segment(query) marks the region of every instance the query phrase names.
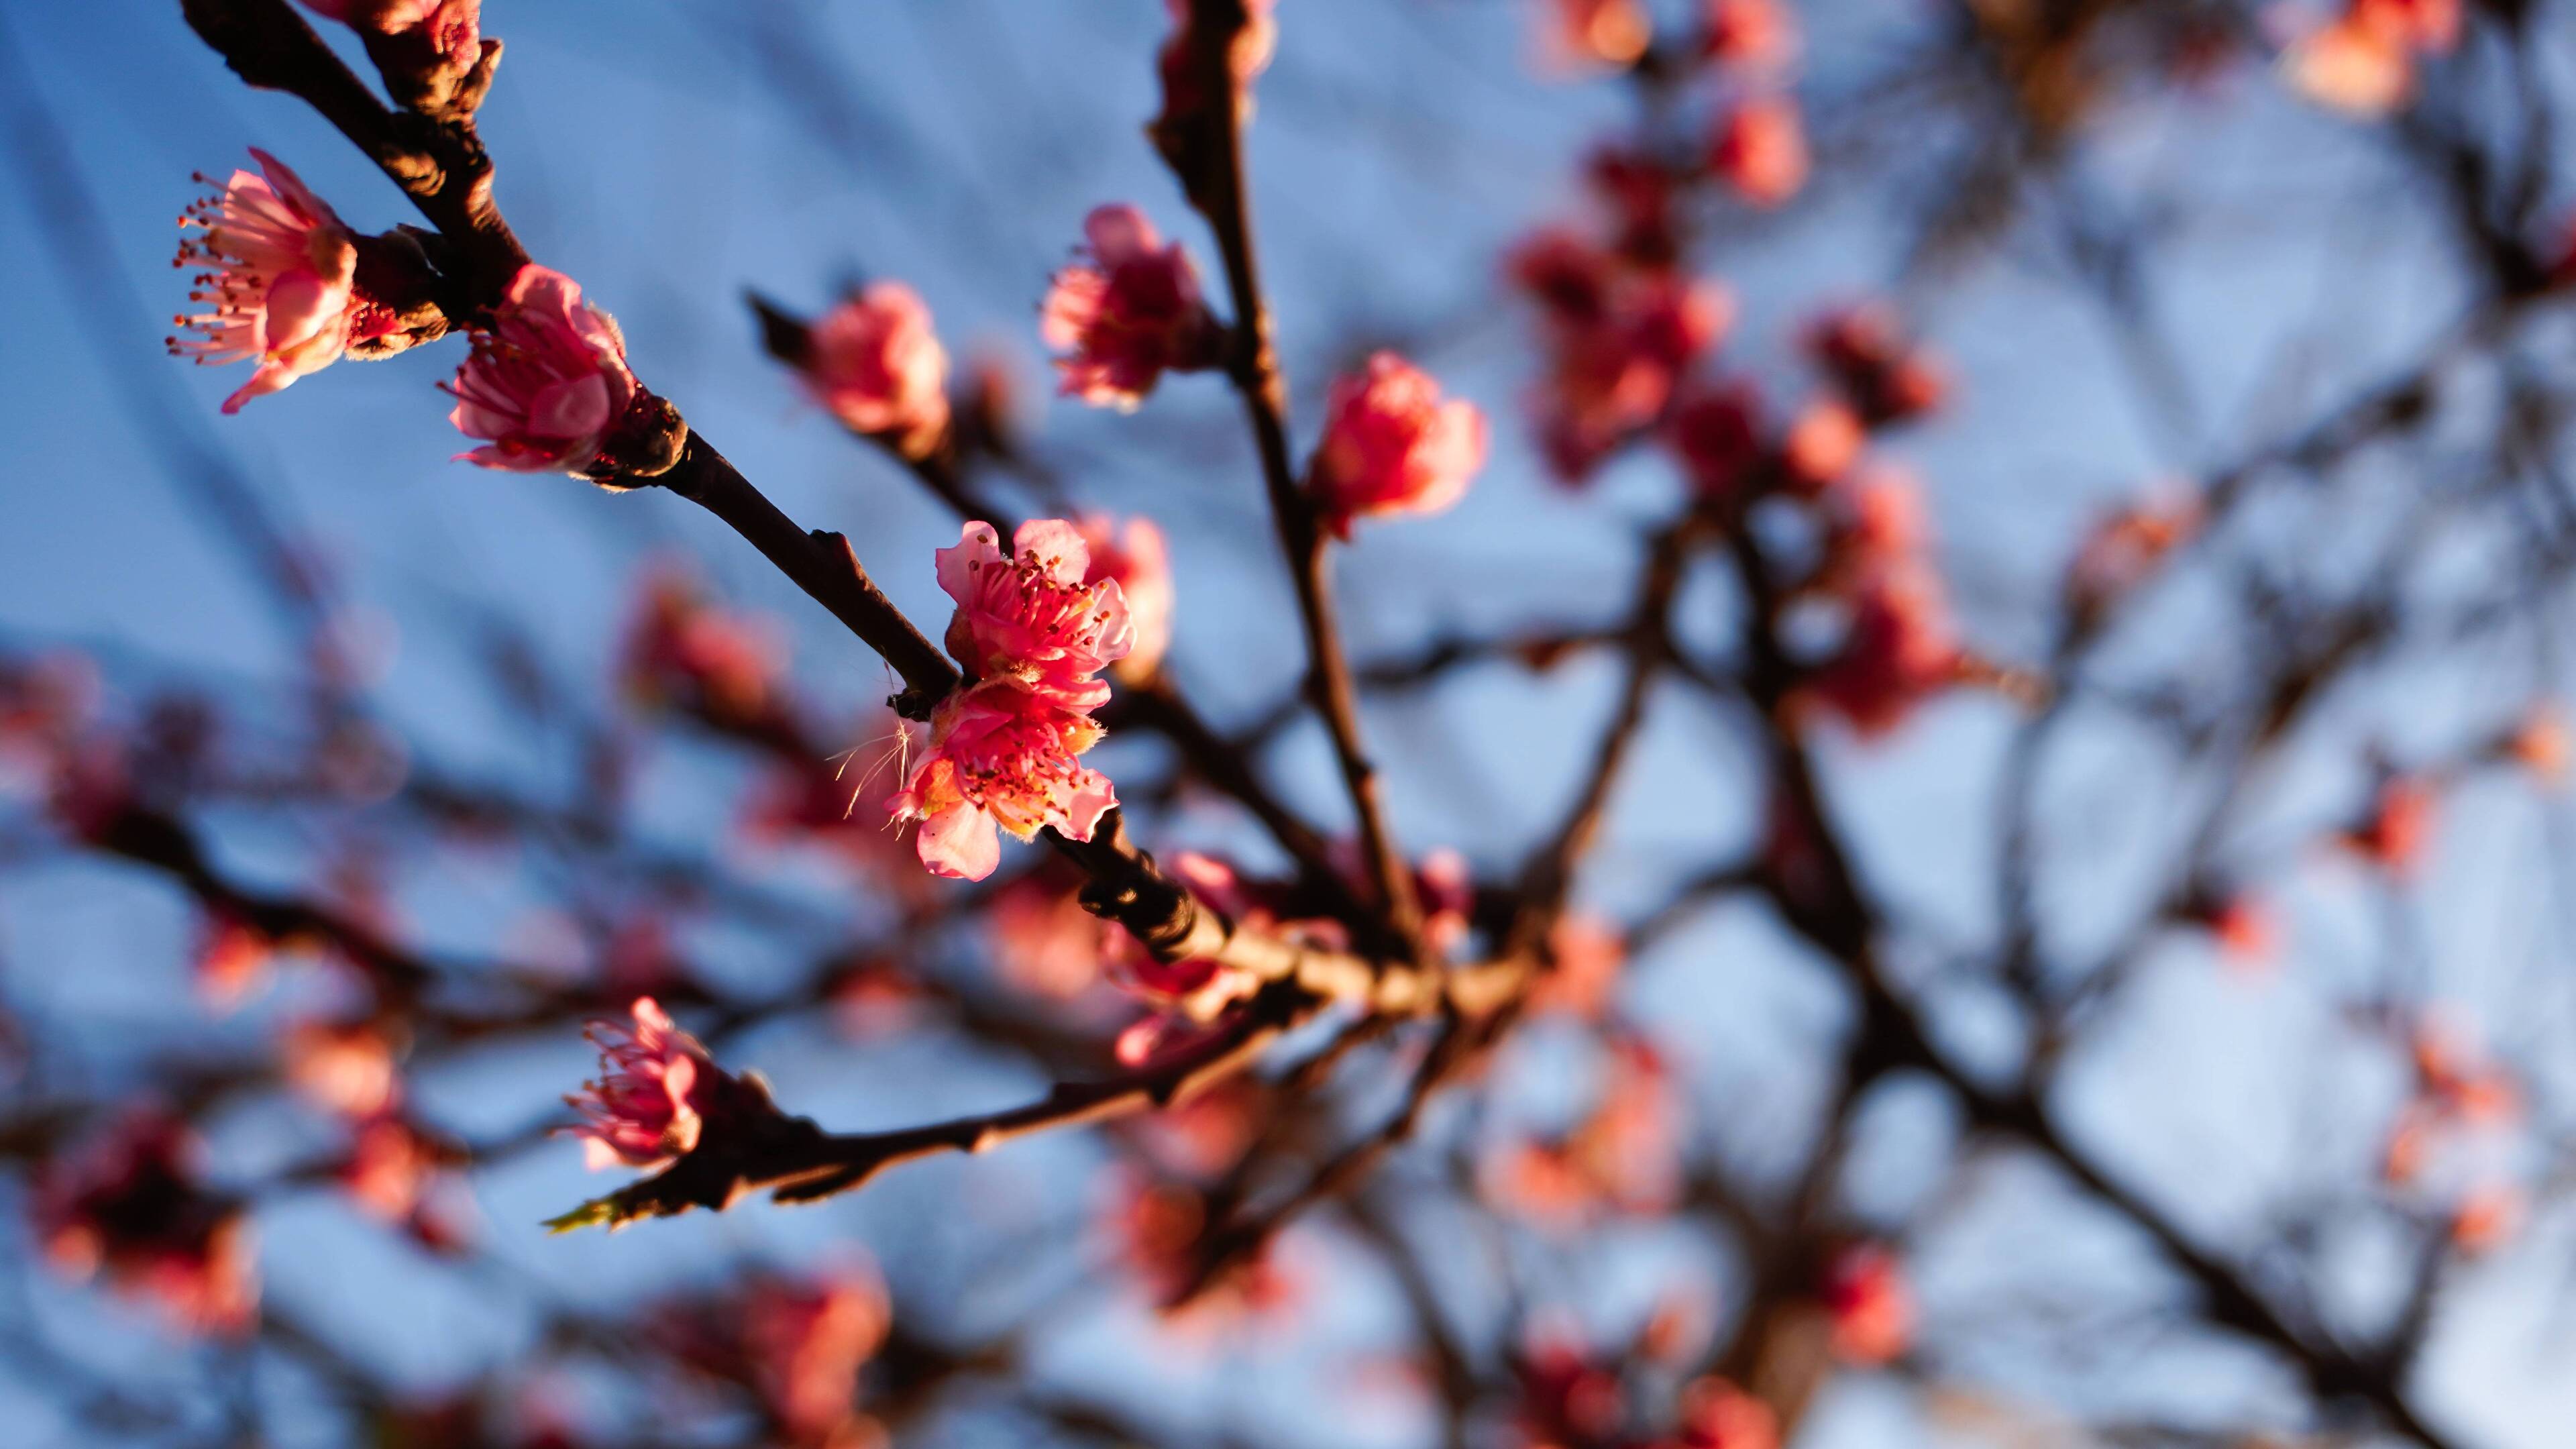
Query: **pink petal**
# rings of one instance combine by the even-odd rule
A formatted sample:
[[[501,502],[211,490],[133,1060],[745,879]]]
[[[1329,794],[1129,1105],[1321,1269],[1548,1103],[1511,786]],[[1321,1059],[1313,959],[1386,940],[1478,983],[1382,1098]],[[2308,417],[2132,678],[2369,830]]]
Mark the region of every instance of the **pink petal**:
[[[979,881],[989,876],[999,863],[999,838],[992,819],[983,810],[960,802],[931,816],[919,827],[916,850],[925,867],[938,876]]]

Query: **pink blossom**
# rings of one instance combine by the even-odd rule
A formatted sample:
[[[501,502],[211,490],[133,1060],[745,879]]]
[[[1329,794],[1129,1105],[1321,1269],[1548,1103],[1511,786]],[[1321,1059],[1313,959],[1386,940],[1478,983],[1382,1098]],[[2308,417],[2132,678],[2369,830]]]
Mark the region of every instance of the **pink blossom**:
[[[354,317],[369,309],[354,285],[356,250],[352,235],[329,206],[308,189],[291,169],[263,151],[251,150],[264,176],[236,170],[218,193],[190,204],[180,223],[204,233],[183,241],[174,266],[205,268],[194,276],[190,300],[210,310],[173,320],[197,335],[168,339],[171,352],[205,365],[255,358],[258,363],[250,379],[221,405],[230,415],[252,398],[277,391],[339,359],[350,341]]]
[[[86,1278],[103,1272],[118,1290],[154,1300],[181,1326],[200,1332],[237,1332],[248,1327],[256,1311],[257,1288],[247,1224],[236,1204],[208,1193],[196,1178],[197,1143],[184,1124],[156,1112],[139,1112],[73,1153],[44,1163],[37,1172],[30,1202],[35,1231],[47,1258],[70,1276]]]
[[[871,1266],[859,1265],[802,1284],[767,1278],[754,1280],[743,1307],[743,1349],[754,1377],[795,1444],[842,1443],[832,1435],[852,1419],[860,1371],[882,1346],[891,1326],[891,1305],[883,1281]]]
[[[1091,514],[1077,521],[1090,553],[1084,584],[1116,583],[1126,605],[1132,636],[1130,651],[1112,670],[1121,678],[1139,682],[1153,677],[1170,643],[1175,595],[1164,534],[1152,520],[1141,516],[1128,518],[1123,527],[1107,515]]]
[[[937,578],[957,606],[945,643],[972,681],[1009,680],[1069,710],[1087,710],[1107,701],[1110,686],[1094,676],[1132,652],[1135,631],[1128,603],[1118,580],[1096,576],[1083,529],[1063,520],[1043,519],[1023,523],[1014,535],[1012,555],[1003,555],[993,526],[979,521],[964,524],[958,545],[936,551]]]
[[[1883,569],[1861,583],[1850,601],[1851,617],[1843,642],[1835,657],[1809,679],[1804,697],[1842,716],[1863,736],[1881,735],[1901,723],[1924,697],[1957,680],[1963,656],[1950,621],[1946,597],[1937,576],[1925,565],[1912,563]]]
[[[1671,447],[1702,496],[1713,499],[1729,498],[1745,486],[1762,463],[1763,452],[1759,437],[1759,396],[1748,383],[1702,388],[1675,404],[1665,429]]]
[[[1748,202],[1763,208],[1777,207],[1804,187],[1810,165],[1800,114],[1794,100],[1785,96],[1766,96],[1747,100],[1728,113],[1722,122],[1710,156],[1713,169]]]
[[[1837,1357],[1848,1363],[1865,1366],[1884,1365],[1902,1356],[1912,1345],[1916,1316],[1915,1304],[1900,1261],[1885,1247],[1864,1244],[1850,1247],[1837,1254],[1827,1272],[1823,1297],[1832,1319],[1832,1348]]]
[[[1685,1388],[1683,1422],[1674,1443],[1675,1449],[1780,1449],[1780,1431],[1776,1413],[1765,1401],[1725,1379],[1713,1377],[1697,1381]]]
[[[1040,332],[1047,347],[1071,354],[1057,359],[1062,393],[1093,404],[1133,411],[1165,371],[1203,370],[1217,363],[1222,331],[1204,304],[1195,272],[1178,242],[1165,247],[1151,222],[1133,206],[1119,204],[1097,207],[1085,219],[1086,245],[1076,252],[1089,258],[1056,273],[1042,308]]]
[[[601,1075],[564,1100],[587,1119],[570,1132],[584,1139],[585,1164],[595,1169],[619,1162],[645,1169],[695,1149],[703,1132],[705,1110],[726,1076],[692,1037],[681,1031],[651,997],[639,997],[632,1005],[633,1029],[605,1019],[591,1022],[583,1034],[601,1053]]]
[[[828,312],[810,330],[811,355],[804,368],[805,380],[819,402],[854,432],[885,438],[907,457],[921,457],[935,447],[949,426],[950,408],[945,389],[950,361],[933,328],[929,311],[913,289],[895,281],[874,283]]]
[[[1798,28],[1794,17],[1779,0],[1706,0],[1706,49],[1710,57],[1730,69],[1761,72],[1775,70],[1793,58],[1798,46]]]
[[[367,1119],[388,1110],[400,1097],[400,1082],[391,1045],[382,1033],[370,1025],[338,1026],[310,1021],[291,1029],[284,1038],[285,1076],[313,1105],[352,1119]]]
[[[932,742],[888,807],[898,823],[921,821],[916,846],[921,863],[935,875],[981,881],[999,864],[998,827],[1025,841],[1049,826],[1076,840],[1089,840],[1100,817],[1117,803],[1113,784],[1098,772],[1078,765],[1077,760],[1103,733],[1084,712],[1000,678],[953,694],[934,715]]]
[[[1466,400],[1442,401],[1438,382],[1391,351],[1380,351],[1370,358],[1363,372],[1335,380],[1328,399],[1326,428],[1310,469],[1310,485],[1328,528],[1347,540],[1355,518],[1442,512],[1459,501],[1486,457],[1487,437],[1483,414]]]
[[[1552,11],[1543,40],[1547,56],[1558,65],[1624,67],[1639,61],[1652,42],[1652,19],[1642,0],[1548,0]]]
[[[308,10],[358,29],[387,35],[402,34],[424,25],[438,55],[451,63],[472,61],[480,49],[479,13],[482,0],[299,0]]]
[[[557,271],[530,264],[516,275],[491,331],[475,334],[471,355],[447,390],[459,400],[449,419],[462,432],[489,442],[459,457],[481,466],[512,471],[582,473],[598,456],[609,435],[640,391],[626,364],[624,342],[612,318],[583,302],[580,285]]]

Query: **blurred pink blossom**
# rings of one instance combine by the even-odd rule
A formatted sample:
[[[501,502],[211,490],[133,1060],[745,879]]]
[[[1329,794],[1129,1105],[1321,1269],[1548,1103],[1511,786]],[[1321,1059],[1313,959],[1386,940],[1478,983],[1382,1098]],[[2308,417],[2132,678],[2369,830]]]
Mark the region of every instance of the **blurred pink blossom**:
[[[1133,410],[1165,372],[1203,369],[1216,365],[1223,332],[1202,301],[1197,275],[1178,242],[1165,246],[1151,222],[1133,206],[1114,204],[1095,208],[1084,221],[1086,242],[1077,255],[1087,257],[1056,273],[1042,308],[1040,333],[1047,346],[1067,355],[1058,358],[1062,393],[1092,404]]]
[[[1330,391],[1325,429],[1310,471],[1310,485],[1328,528],[1346,540],[1357,518],[1441,512],[1458,502],[1485,460],[1487,441],[1484,415],[1465,400],[1443,401],[1438,382],[1394,353],[1382,350],[1371,357],[1362,373],[1337,378]]]

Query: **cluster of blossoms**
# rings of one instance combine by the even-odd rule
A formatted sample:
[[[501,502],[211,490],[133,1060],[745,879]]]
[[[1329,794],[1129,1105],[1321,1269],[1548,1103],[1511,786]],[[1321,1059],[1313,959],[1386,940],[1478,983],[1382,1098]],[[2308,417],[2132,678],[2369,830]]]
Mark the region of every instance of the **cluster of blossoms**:
[[[406,326],[392,300],[370,294],[357,280],[362,242],[286,165],[254,150],[262,174],[235,171],[214,194],[191,205],[181,222],[194,233],[181,246],[176,265],[196,268],[191,299],[207,310],[175,319],[191,334],[168,339],[173,352],[207,364],[255,360],[253,376],[222,405],[227,414],[351,354],[370,355],[398,346]],[[447,389],[457,400],[450,419],[461,432],[486,442],[462,457],[489,468],[608,477],[620,466],[604,456],[631,411],[650,399],[626,364],[624,341],[612,318],[584,302],[580,286],[560,273],[529,264],[514,278],[485,328],[475,331],[469,357]],[[440,13],[420,9],[404,30],[441,25]],[[396,4],[367,13],[396,20],[414,13]],[[470,41],[474,7],[455,7]]]
[[[1720,340],[1734,313],[1733,300],[1722,287],[1688,278],[1668,260],[1670,230],[1656,219],[1661,206],[1631,208],[1618,245],[1598,246],[1571,229],[1549,228],[1522,244],[1509,259],[1510,273],[1541,307],[1550,362],[1534,403],[1543,450],[1559,479],[1581,483],[1608,454],[1662,419],[1688,371]],[[1628,173],[1615,163],[1595,165],[1595,178]]]
[[[2447,54],[2458,46],[2463,24],[2461,0],[2347,0],[2341,14],[2296,36],[2283,51],[2282,69],[2292,87],[2321,104],[2357,115],[2380,115],[2404,106],[2414,94],[2416,68],[2421,59]]]
[[[1885,309],[1866,305],[1829,312],[1806,329],[1807,348],[1831,384],[1766,445],[1760,397],[1748,382],[1721,380],[1688,383],[1662,427],[1663,439],[1705,502],[1732,514],[1767,501],[1804,515],[1820,539],[1819,558],[1792,601],[1836,623],[1833,645],[1816,658],[1798,694],[1801,704],[1838,715],[1864,735],[1880,735],[1899,724],[1922,699],[1976,672],[1952,626],[1945,587],[1929,556],[1929,533],[1918,483],[1900,468],[1864,464],[1871,433],[1917,419],[1941,404],[1948,390],[1943,370],[1908,340]]]
[[[1110,686],[1097,675],[1132,652],[1134,632],[1124,594],[1117,581],[1096,577],[1083,531],[1063,520],[1035,520],[1021,526],[1007,555],[990,524],[965,524],[958,545],[937,552],[938,580],[957,606],[944,642],[965,673],[965,684],[937,707],[930,743],[889,806],[897,823],[918,821],[917,854],[933,874],[981,881],[999,864],[998,828],[1026,841],[1050,826],[1075,840],[1088,840],[1101,817],[1118,802],[1109,779],[1077,761],[1103,734],[1091,713],[1109,698]]]
[[[2513,1129],[2524,1117],[2522,1093],[2504,1067],[2484,1054],[2465,1031],[2440,1018],[2416,1021],[2408,1044],[2413,1083],[2389,1130],[2382,1153],[2382,1174],[2391,1188],[2418,1190],[2444,1206],[2454,1246],[2474,1254],[2500,1246],[2517,1231],[2527,1210],[2527,1196],[2509,1168]]]
[[[1543,18],[1542,47],[1550,59],[1569,69],[1631,68],[1654,58],[1669,65],[1700,64],[1710,72],[1721,90],[1705,159],[1707,169],[1751,205],[1767,208],[1785,203],[1806,185],[1810,160],[1800,108],[1784,84],[1800,45],[1796,21],[1781,0],[1698,0],[1695,31],[1657,47],[1653,17],[1643,0],[1552,0]]]
[[[299,0],[309,10],[364,32],[388,36],[417,34],[426,39],[440,56],[456,63],[470,63],[480,50],[480,12],[482,0]]]
[[[233,1333],[248,1329],[256,1313],[258,1293],[247,1223],[238,1204],[204,1189],[196,1171],[197,1144],[183,1124],[149,1111],[128,1117],[82,1148],[46,1163],[37,1176],[31,1204],[36,1233],[46,1255],[58,1268],[79,1278],[102,1274],[123,1292],[152,1300],[177,1324],[195,1331]]]

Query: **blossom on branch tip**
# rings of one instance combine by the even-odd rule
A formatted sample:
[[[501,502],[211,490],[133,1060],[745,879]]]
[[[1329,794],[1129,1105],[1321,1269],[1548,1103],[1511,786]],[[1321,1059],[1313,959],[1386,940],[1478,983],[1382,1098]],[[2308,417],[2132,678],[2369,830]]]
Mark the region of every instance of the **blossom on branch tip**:
[[[1964,657],[1950,619],[1946,595],[1936,574],[1922,562],[1881,569],[1860,583],[1848,602],[1851,615],[1839,650],[1801,686],[1799,699],[1839,715],[1864,737],[1882,735],[1903,722],[1923,699],[1959,679]]]
[[[1622,67],[1634,64],[1645,55],[1653,39],[1652,17],[1642,0],[1544,0],[1551,12],[1542,39],[1545,56],[1554,64],[1567,67],[1605,66]]]
[[[182,241],[174,266],[199,267],[188,299],[209,310],[173,319],[195,335],[167,339],[170,351],[205,366],[256,358],[254,375],[222,403],[222,412],[235,413],[250,399],[278,391],[336,361],[347,349],[354,328],[392,327],[390,315],[370,306],[354,285],[357,255],[354,237],[333,211],[282,161],[253,148],[262,176],[236,169],[217,193],[190,204],[179,224],[203,233]]]
[[[1057,359],[1062,393],[1092,404],[1132,411],[1165,372],[1212,368],[1219,360],[1224,332],[1203,302],[1196,273],[1179,242],[1165,246],[1151,222],[1135,207],[1116,203],[1095,208],[1085,219],[1081,260],[1055,274],[1042,307],[1040,333],[1047,346],[1067,354]]]
[[[1131,648],[1113,667],[1113,673],[1130,682],[1152,678],[1170,644],[1175,597],[1165,537],[1154,521],[1140,516],[1127,518],[1123,525],[1105,514],[1089,514],[1076,521],[1088,549],[1089,561],[1083,580],[1086,586],[1114,583],[1123,597],[1131,631]]]
[[[1794,99],[1783,94],[1747,99],[1728,112],[1720,123],[1711,151],[1711,168],[1748,203],[1765,209],[1782,205],[1804,187],[1811,165],[1800,113]]]
[[[1805,345],[1851,400],[1866,424],[1873,427],[1909,420],[1937,409],[1949,394],[1948,376],[1934,359],[1907,337],[1892,307],[1872,301],[1827,312],[1809,326]]]
[[[584,303],[579,283],[560,273],[531,263],[517,273],[489,331],[475,333],[471,354],[452,383],[441,385],[458,400],[449,418],[461,432],[488,442],[458,457],[483,467],[522,472],[560,472],[581,476],[592,467],[641,390],[626,362],[623,338],[610,316]]]
[[[1441,512],[1457,503],[1486,458],[1486,423],[1480,410],[1465,400],[1442,400],[1438,382],[1391,351],[1374,353],[1362,372],[1337,378],[1329,393],[1325,429],[1309,470],[1309,486],[1327,527],[1346,540],[1357,518]]]
[[[950,405],[945,391],[950,361],[933,328],[930,313],[918,294],[900,282],[877,282],[841,302],[809,329],[810,353],[801,372],[817,401],[854,432],[883,439],[906,457],[921,458],[935,448],[949,427]]]
[[[995,528],[980,521],[964,524],[958,544],[936,551],[938,581],[957,606],[944,642],[971,682],[1007,680],[1065,709],[1084,712],[1108,700],[1109,684],[1096,678],[1099,671],[1131,655],[1135,633],[1128,602],[1117,579],[1093,576],[1091,552],[1083,529],[1065,520],[1041,519],[1023,523],[1014,535],[1012,553],[1003,554]]]
[[[568,1131],[584,1139],[585,1163],[595,1170],[618,1162],[645,1169],[692,1151],[701,1139],[708,1114],[730,1080],[694,1038],[683,1032],[651,997],[639,997],[632,1005],[633,1027],[606,1020],[591,1021],[583,1035],[600,1051],[601,1075],[563,1100],[584,1115],[584,1122]]]
[[[1107,777],[1076,762],[1103,734],[1087,713],[1005,678],[962,689],[943,703],[933,717],[931,742],[888,808],[897,823],[921,822],[915,847],[923,865],[936,875],[982,881],[999,863],[998,827],[1025,841],[1049,826],[1078,841],[1089,841],[1100,818],[1117,803],[1114,787]]]

